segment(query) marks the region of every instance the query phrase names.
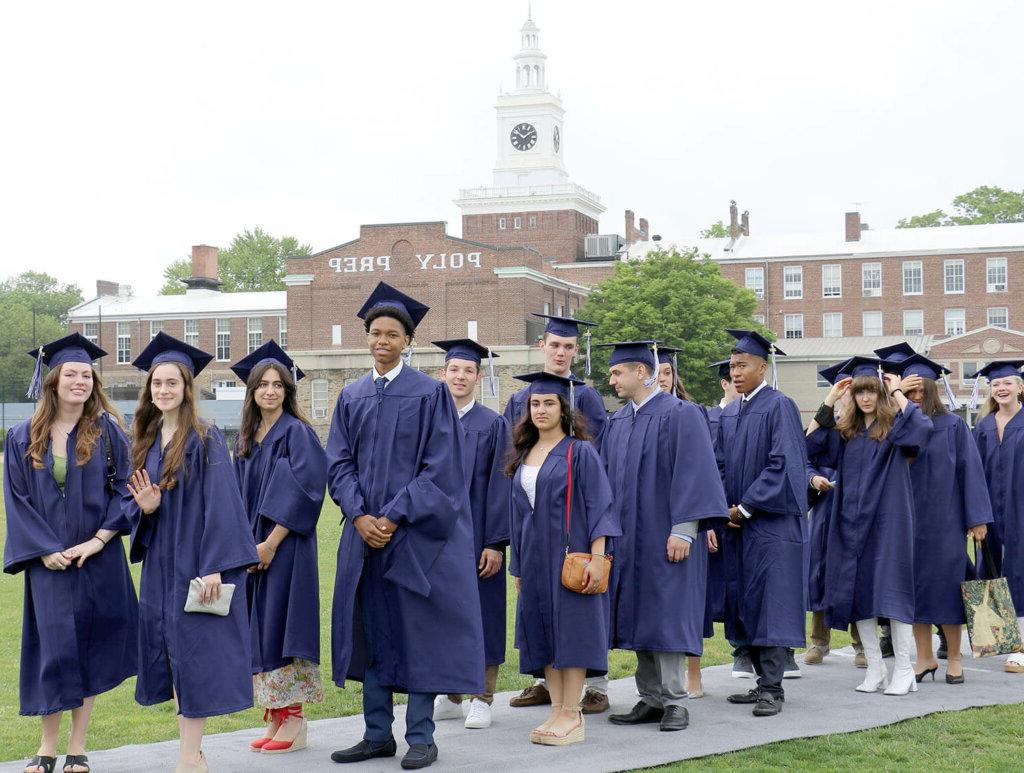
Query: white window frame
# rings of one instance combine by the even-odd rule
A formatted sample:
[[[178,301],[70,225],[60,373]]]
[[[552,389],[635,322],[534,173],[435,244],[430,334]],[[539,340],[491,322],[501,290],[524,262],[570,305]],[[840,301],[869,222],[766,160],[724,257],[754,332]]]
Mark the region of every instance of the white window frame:
[[[960,335],[966,331],[966,310],[963,308],[946,308],[944,311],[944,325],[945,335],[949,336],[954,335]],[[955,324],[959,320],[959,325]]]
[[[83,336],[92,343],[96,343],[98,340],[98,322],[85,322],[83,325]]]
[[[988,293],[1007,292],[1008,286],[1008,259],[1005,257],[993,257],[987,259],[986,266],[986,284]]]
[[[478,320],[467,320],[467,338],[468,338],[474,341],[478,340]]]
[[[804,316],[802,313],[784,314],[784,337],[790,340],[804,338]]]
[[[339,324],[333,324],[331,327],[331,346],[343,346],[343,335],[342,326]]]
[[[528,221],[528,228],[537,228],[537,217],[534,215],[530,215]]]
[[[498,230],[507,230],[507,218],[502,217],[498,219]]]
[[[822,314],[822,337],[843,337],[843,316],[842,312],[826,312]],[[830,333],[830,326],[832,329]]]
[[[231,357],[231,318],[217,318],[215,321],[215,353],[217,361],[230,361]]]
[[[821,266],[822,298],[842,298],[842,266],[839,264],[829,264]],[[830,274],[834,274],[829,278],[826,276]]]
[[[543,314],[547,316],[551,314],[551,306],[550,302],[545,302],[543,306]]]
[[[263,332],[263,321],[262,317],[247,317],[247,354],[250,354],[260,347],[263,342],[262,338]]]
[[[156,337],[156,335],[164,330],[164,321],[160,320],[149,320],[149,330],[150,340]]]
[[[904,261],[902,265],[903,285],[903,296],[923,295],[923,261]]]
[[[986,313],[987,325],[998,327],[1005,329],[1009,329],[1008,311],[1008,307],[989,307]],[[1002,323],[992,322],[993,312],[1001,312]]]
[[[757,299],[764,299],[764,267],[750,267],[745,269],[744,279],[746,289],[751,290]]]
[[[862,336],[880,336],[884,334],[884,313],[880,310],[870,310],[862,312]],[[875,318],[876,315],[878,320],[877,332],[869,332],[868,327],[868,320]]]
[[[918,335],[923,335],[924,331],[924,314],[923,310],[903,310],[903,336]],[[920,325],[912,326],[908,326],[908,315],[918,315]]]
[[[520,230],[522,227],[522,219],[519,215],[513,218],[513,229]]]
[[[784,299],[788,300],[803,299],[803,265],[795,266],[783,266],[783,281]]]
[[[278,316],[278,340],[277,342],[282,349],[287,349],[287,334],[288,330],[287,325],[287,315]]]
[[[865,263],[861,265],[862,281],[862,297],[881,297],[882,293],[882,265],[879,261],[878,263]]]
[[[199,349],[199,323],[197,319],[186,319],[184,322],[184,342]]]
[[[312,380],[310,386],[311,414],[313,419],[326,419],[329,411],[329,383],[328,379],[318,378]]]
[[[765,324],[765,315],[762,313],[756,313],[752,315],[753,321],[763,325]]]
[[[962,259],[950,259],[944,261],[943,273],[944,281],[944,294],[963,294],[965,290],[965,261]]]
[[[131,360],[131,322],[116,322],[116,358],[117,364],[130,364]]]

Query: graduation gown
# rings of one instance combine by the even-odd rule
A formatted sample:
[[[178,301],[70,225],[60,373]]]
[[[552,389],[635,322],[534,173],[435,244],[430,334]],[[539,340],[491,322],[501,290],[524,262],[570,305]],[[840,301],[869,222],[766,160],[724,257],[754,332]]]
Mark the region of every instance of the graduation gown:
[[[827,625],[841,631],[857,620],[884,617],[908,623],[914,622],[914,502],[908,457],[914,456],[927,442],[933,422],[912,402],[896,416],[892,427],[883,441],[872,440],[863,427],[857,436],[838,443],[836,455],[825,459],[826,464],[837,469],[838,482],[834,496],[828,534],[824,605]],[[814,452],[827,456],[828,436],[839,430],[820,428],[809,436]]]
[[[805,640],[805,555],[807,538],[806,449],[799,414],[794,401],[766,384],[740,412],[744,402],[738,398],[724,408],[719,421],[716,452],[729,506],[742,504],[752,515],[739,530],[728,527],[724,544],[726,573],[725,624],[729,641],[745,641],[756,646],[804,647]]]
[[[501,415],[478,402],[460,419],[465,435],[463,456],[473,522],[473,544],[477,561],[484,548],[492,548],[504,552],[509,540],[511,480],[504,473],[504,465],[510,441],[508,424]],[[503,562],[501,569],[491,577],[478,581],[484,640],[485,666],[499,665],[505,661],[506,633],[506,568]]]
[[[915,621],[936,624],[962,624],[966,622],[960,584],[965,579],[972,578],[966,546],[966,532],[971,527],[992,522],[991,506],[980,455],[966,423],[957,414],[947,413],[931,417],[933,428],[925,444],[910,467],[915,503],[914,535]]]
[[[831,481],[836,480],[837,469],[830,464],[838,458],[840,438],[838,433],[830,433],[824,436],[825,449],[819,449],[817,443],[805,440],[808,450],[808,485],[810,508],[808,567],[807,577],[808,611],[815,612],[824,610],[825,573],[828,531],[833,504],[834,490],[820,492],[810,489],[810,482],[813,477],[819,475]]]
[[[124,511],[131,522],[130,560],[142,563],[140,590],[139,673],[135,698],[141,705],[152,705],[172,699],[172,689],[177,694],[180,714],[191,719],[230,713],[252,707],[251,649],[246,596],[246,567],[259,563],[253,537],[242,502],[225,440],[218,427],[208,426],[204,443],[193,430],[189,437],[175,488],[163,491],[160,507],[152,514],[144,515],[129,494],[123,501]],[[183,612],[191,579],[219,572],[223,583],[236,585],[228,616]],[[163,461],[159,431],[147,454],[145,467],[151,481],[160,481]]]
[[[266,540],[278,523],[291,531],[279,547],[268,570],[248,575],[249,624],[251,635],[253,674],[273,671],[297,658],[320,663],[319,583],[316,528],[326,490],[326,458],[318,438],[312,428],[288,412],[283,412],[260,443],[253,442],[248,457],[235,456],[234,467],[243,503],[256,545]]]
[[[605,428],[608,416],[601,396],[594,388],[588,385],[580,385],[573,388],[575,409],[581,411],[587,422],[588,429],[595,447],[599,447],[602,434]],[[529,385],[513,394],[506,405],[503,416],[512,430],[527,410],[529,401]]]
[[[339,544],[332,614],[332,676],[339,688],[349,679],[363,681],[366,668],[371,664],[381,685],[396,692],[480,694],[484,687],[483,640],[471,514],[463,464],[463,433],[447,386],[405,365],[378,399],[373,378],[368,374],[341,390],[333,417],[327,446],[329,494],[340,506],[345,524]],[[387,517],[399,526],[386,547],[370,549],[350,521],[363,514]],[[372,630],[364,631],[364,617],[371,621]]]
[[[994,521],[986,539],[986,544],[995,556],[997,567],[1001,566],[1002,575],[1006,577],[1018,616],[1024,615],[1024,410],[1020,410],[1005,426],[1002,442],[998,436],[994,414],[989,414],[980,419],[974,429],[974,435],[982,459],[993,512]]]
[[[701,655],[704,630],[708,552],[705,534],[696,534],[687,558],[674,564],[667,559],[667,543],[673,527],[685,523],[725,519],[728,511],[703,408],[660,391],[636,412],[631,401],[613,415],[603,436],[601,450],[615,498],[614,508],[623,535],[615,539],[615,556],[611,586],[611,648],[639,651],[680,652]]]
[[[574,667],[586,669],[589,676],[607,673],[609,637],[609,593],[586,595],[571,591],[561,586],[561,573],[565,552],[565,511],[568,477],[568,446],[572,442],[573,482],[569,543],[570,552],[589,552],[592,541],[602,536],[617,538],[621,533],[606,472],[597,450],[590,442],[564,438],[549,453],[538,472],[534,509],[521,483],[522,465],[517,469],[513,482],[509,573],[522,580],[517,602],[515,645],[519,652],[520,672],[541,677],[546,664],[558,669]],[[614,561],[611,570],[613,579],[617,570]]]
[[[722,522],[714,522],[710,529],[715,532],[718,548],[716,552],[708,552],[707,566],[708,566],[706,592],[704,638],[711,638],[714,634],[713,622],[724,622],[725,590],[725,576],[724,543],[727,538],[726,533],[731,530]],[[706,410],[713,448],[717,441],[718,425],[723,409],[719,404],[706,408]],[[706,534],[701,536],[706,546]]]
[[[52,447],[47,446],[44,469],[34,469],[28,455],[30,419],[10,429],[5,441],[4,494],[6,514],[5,573],[23,573],[25,581],[19,682],[21,715],[44,715],[81,706],[84,698],[106,692],[136,673],[138,605],[120,534],[78,568],[75,561],[65,570],[49,571],[40,558],[85,542],[103,528],[127,534],[129,524],[120,511],[129,463],[126,437],[114,420],[104,414],[101,434],[86,465],[76,464],[77,426],[67,438],[67,472],[63,493],[54,479]],[[113,494],[107,491],[107,453],[108,443],[116,471]]]

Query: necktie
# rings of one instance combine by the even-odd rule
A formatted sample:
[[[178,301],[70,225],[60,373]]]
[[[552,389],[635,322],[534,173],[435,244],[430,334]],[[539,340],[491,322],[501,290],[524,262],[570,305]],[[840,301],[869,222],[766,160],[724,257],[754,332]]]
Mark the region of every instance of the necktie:
[[[388,383],[388,379],[382,375],[374,381],[376,387],[376,391],[378,400],[381,400],[385,389]]]

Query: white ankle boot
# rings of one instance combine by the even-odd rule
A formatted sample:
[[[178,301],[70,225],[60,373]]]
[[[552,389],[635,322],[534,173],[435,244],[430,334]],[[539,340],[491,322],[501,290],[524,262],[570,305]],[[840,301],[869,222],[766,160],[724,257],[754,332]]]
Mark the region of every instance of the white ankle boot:
[[[912,624],[892,620],[890,625],[895,659],[892,677],[888,688],[884,691],[886,695],[905,695],[909,692],[917,692],[917,682],[915,673],[910,660],[910,651],[913,634]]]
[[[886,686],[886,671],[883,660],[878,635],[876,617],[862,620],[856,621],[867,663],[867,670],[864,680],[855,690],[862,692],[874,692]]]

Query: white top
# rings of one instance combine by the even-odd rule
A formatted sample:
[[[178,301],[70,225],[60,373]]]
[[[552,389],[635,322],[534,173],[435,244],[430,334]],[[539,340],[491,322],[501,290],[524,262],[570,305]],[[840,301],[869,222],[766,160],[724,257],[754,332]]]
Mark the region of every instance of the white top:
[[[460,419],[464,418],[466,414],[467,414],[472,410],[475,405],[475,399],[472,399],[467,405],[460,409],[458,409],[458,415]]]
[[[521,467],[521,486],[527,495],[531,508],[535,508],[536,488],[537,478],[540,470],[540,466],[531,466],[523,464]]]
[[[391,370],[384,374],[380,374],[377,372],[375,367],[370,370],[371,379],[375,381],[377,379],[381,377],[386,378],[389,384],[399,375],[403,367],[403,361],[399,359],[398,364]]]

